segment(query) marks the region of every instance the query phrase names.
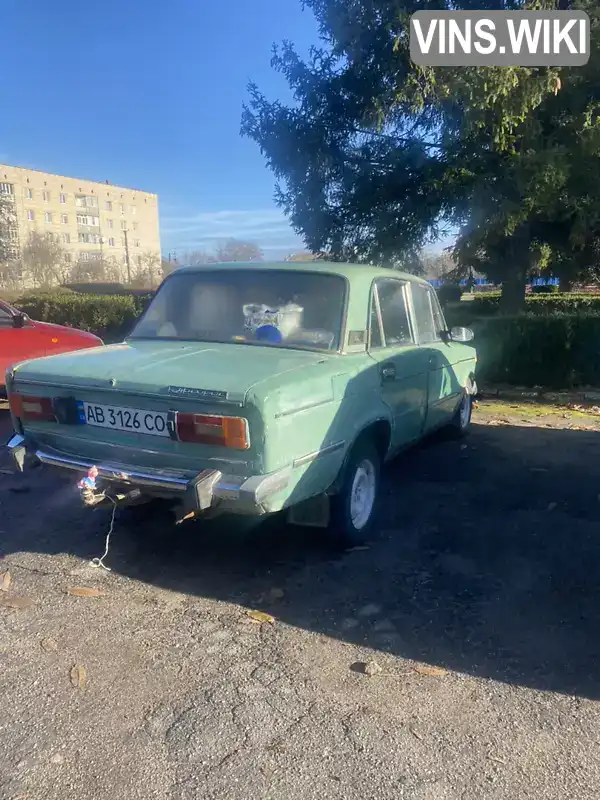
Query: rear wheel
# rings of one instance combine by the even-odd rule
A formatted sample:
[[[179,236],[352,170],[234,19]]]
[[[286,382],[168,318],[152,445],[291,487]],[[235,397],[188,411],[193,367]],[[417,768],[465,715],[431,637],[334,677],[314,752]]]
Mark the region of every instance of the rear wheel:
[[[345,467],[340,492],[331,498],[330,513],[330,531],[341,543],[356,544],[364,541],[372,529],[375,519],[379,500],[381,458],[372,440],[366,437],[355,444]]]
[[[455,438],[461,438],[467,435],[470,429],[472,409],[472,395],[466,389],[450,425],[450,433]]]

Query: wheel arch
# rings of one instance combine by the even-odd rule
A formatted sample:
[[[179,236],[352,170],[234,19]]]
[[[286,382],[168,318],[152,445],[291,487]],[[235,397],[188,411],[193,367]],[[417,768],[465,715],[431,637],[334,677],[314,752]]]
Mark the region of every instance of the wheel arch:
[[[382,462],[384,462],[390,447],[392,431],[392,426],[389,418],[381,416],[366,423],[356,431],[354,436],[347,446],[343,461],[338,474],[328,493],[331,494],[336,494],[340,489],[350,456],[359,442],[366,438],[372,439]]]

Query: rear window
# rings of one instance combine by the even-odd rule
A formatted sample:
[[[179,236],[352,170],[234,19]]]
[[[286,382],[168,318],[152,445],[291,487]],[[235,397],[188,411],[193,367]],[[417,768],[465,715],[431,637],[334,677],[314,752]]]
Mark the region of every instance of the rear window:
[[[346,288],[345,280],[339,276],[297,271],[262,270],[245,268],[240,270],[180,271],[167,279],[134,329],[130,338],[206,341],[325,350],[339,349]]]

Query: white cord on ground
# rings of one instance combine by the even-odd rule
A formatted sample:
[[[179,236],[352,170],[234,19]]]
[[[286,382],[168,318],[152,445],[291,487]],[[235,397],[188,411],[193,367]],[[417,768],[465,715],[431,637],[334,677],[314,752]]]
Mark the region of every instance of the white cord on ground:
[[[111,568],[107,567],[103,562],[107,555],[108,555],[109,549],[110,538],[113,531],[117,506],[116,502],[113,498],[106,496],[113,504],[110,525],[105,542],[105,550],[103,554],[100,558],[95,558],[90,561],[90,566],[96,567],[100,567],[107,571],[111,571]]]

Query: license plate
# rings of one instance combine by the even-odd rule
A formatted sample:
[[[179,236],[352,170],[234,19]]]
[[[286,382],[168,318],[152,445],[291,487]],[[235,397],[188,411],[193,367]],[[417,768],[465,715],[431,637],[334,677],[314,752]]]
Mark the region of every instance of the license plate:
[[[134,432],[166,437],[170,436],[167,424],[167,414],[163,413],[131,408],[95,404],[80,401],[77,403],[81,423],[98,427]]]

